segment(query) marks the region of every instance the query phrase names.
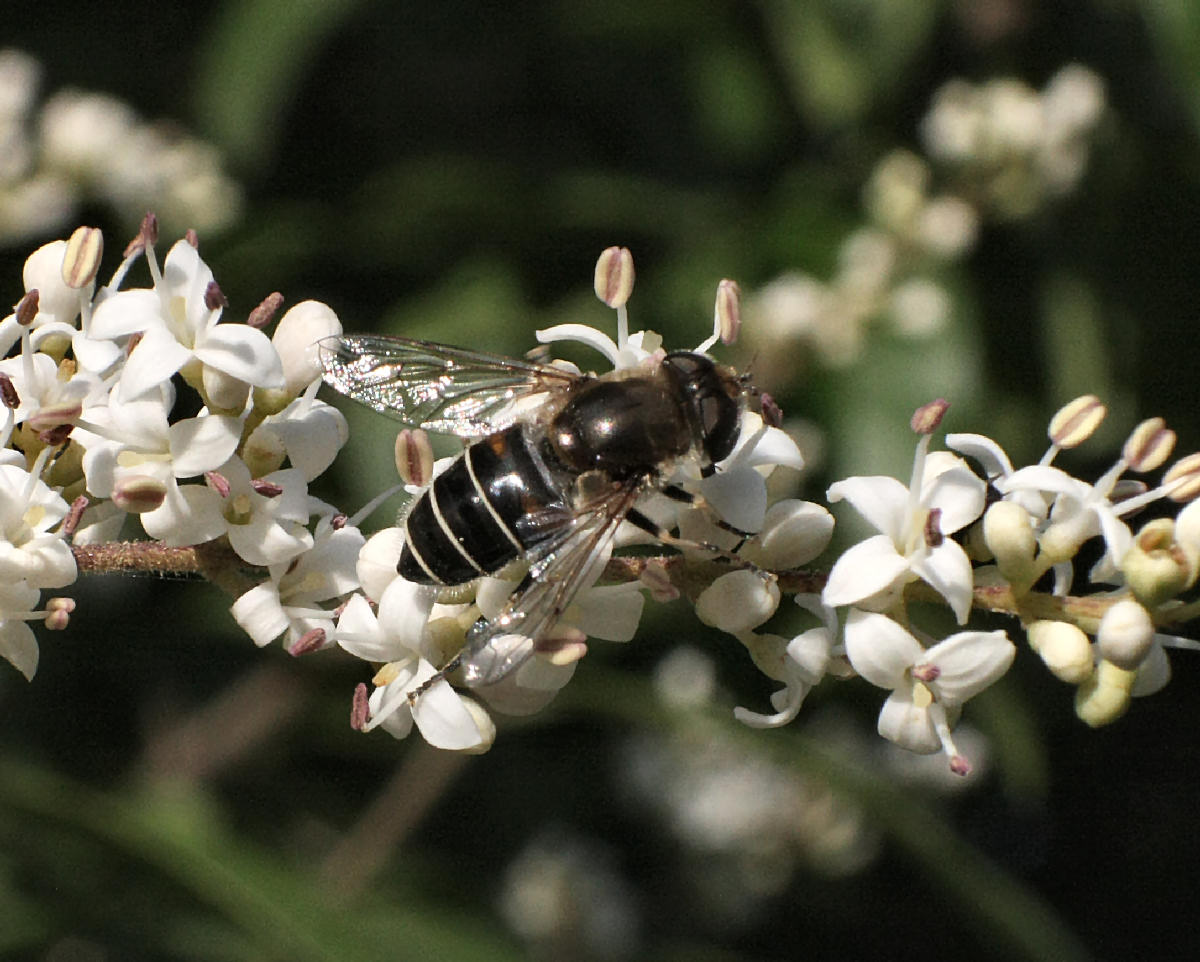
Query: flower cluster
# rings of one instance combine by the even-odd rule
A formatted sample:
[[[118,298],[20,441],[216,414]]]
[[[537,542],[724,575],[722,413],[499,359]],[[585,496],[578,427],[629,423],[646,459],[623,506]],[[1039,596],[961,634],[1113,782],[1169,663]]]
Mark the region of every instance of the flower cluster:
[[[12,49],[1,49],[0,62],[0,243],[49,234],[71,223],[83,203],[109,204],[127,223],[136,223],[148,205],[156,208],[167,223],[189,224],[204,233],[220,230],[237,218],[241,205],[241,190],[222,168],[215,147],[180,133],[174,125],[146,123],[127,104],[108,95],[72,89],[59,90],[39,105],[37,101],[41,67],[31,56]]]
[[[71,607],[66,599],[52,599],[44,610],[35,610],[41,590],[65,588],[78,577],[73,548],[116,541],[133,521],[160,546],[186,548],[222,540],[243,564],[267,568],[307,600],[323,600],[348,591],[333,548],[364,540],[333,508],[308,496],[307,484],[330,464],[349,435],[341,413],[315,398],[321,371],[315,352],[315,340],[341,332],[331,309],[314,301],[296,305],[279,320],[273,340],[261,330],[280,306],[279,294],[268,297],[243,324],[222,320],[226,300],[200,255],[194,233],[173,246],[160,267],[156,251],[157,221],[148,215],[108,284],[96,285],[104,241],[99,231],[86,227],[36,250],[24,264],[24,295],[0,328],[0,383],[0,460],[0,652],[29,677],[36,670],[38,648],[26,621],[44,618],[49,628],[65,627]],[[194,417],[175,415],[177,392],[194,390],[203,405]],[[124,282],[135,262],[145,259],[153,286],[130,289]],[[298,579],[301,557],[321,567]],[[139,554],[135,543],[126,560]]]
[[[841,246],[835,275],[826,282],[801,272],[789,272],[763,287],[746,305],[756,336],[770,342],[776,356],[780,339],[809,346],[827,364],[843,367],[860,359],[871,321],[885,319],[901,334],[917,337],[933,334],[947,323],[952,307],[951,295],[938,280],[938,272],[973,250],[982,222],[1030,217],[1048,202],[1075,189],[1086,168],[1091,141],[1106,108],[1101,79],[1082,65],[1069,65],[1054,75],[1040,94],[1018,80],[1000,79],[976,86],[958,79],[941,87],[920,127],[927,158],[906,150],[895,150],[878,162],[864,193],[869,223],[853,232]]]
[[[342,334],[334,311],[316,302],[301,302],[274,321],[282,296],[272,293],[240,323],[226,319],[226,300],[189,233],[160,264],[155,219],[148,215],[109,282],[97,287],[102,248],[100,232],[85,227],[31,254],[24,268],[25,293],[0,327],[0,654],[30,678],[36,669],[38,647],[27,621],[67,626],[73,604],[60,596],[39,605],[42,592],[68,587],[78,576],[77,555],[123,537],[134,523],[150,539],[123,545],[126,563],[140,553],[163,568],[161,551],[219,546],[238,571],[232,616],[260,647],[279,638],[292,655],[337,648],[372,664],[373,682],[355,690],[351,723],[362,730],[382,728],[402,738],[415,728],[435,747],[466,752],[485,751],[496,737],[491,713],[526,714],[541,710],[571,678],[591,639],[630,641],[647,599],[667,600],[687,594],[700,620],[738,639],[762,672],[782,686],[771,696],[771,711],[735,710],[747,726],[779,727],[796,717],[809,692],[827,676],[858,676],[888,692],[877,725],[884,737],[907,750],[943,754],[964,775],[970,768],[952,734],[965,702],[1004,675],[1017,653],[1005,631],[963,630],[938,638],[918,629],[910,602],[935,600],[965,626],[972,607],[1017,614],[1032,647],[1056,676],[1077,686],[1077,713],[1097,726],[1119,717],[1132,697],[1161,688],[1169,676],[1164,647],[1189,645],[1159,630],[1191,618],[1200,604],[1181,600],[1200,575],[1200,454],[1175,461],[1154,488],[1125,474],[1156,472],[1170,458],[1175,436],[1158,418],[1138,424],[1118,461],[1093,485],[1051,463],[1092,434],[1106,410],[1095,397],[1077,398],[1050,422],[1051,447],[1037,464],[1015,470],[1005,452],[988,437],[951,433],[947,451],[930,451],[948,405],[931,401],[911,419],[918,438],[911,478],[853,477],[833,483],[827,500],[848,502],[879,532],[843,552],[825,578],[797,571],[824,553],[835,519],[823,505],[791,498],[770,501],[766,478],[804,462],[766,395],[760,413],[742,409],[730,453],[708,471],[689,456],[664,463],[659,485],[637,490],[638,525],[623,522],[612,540],[597,543],[571,580],[572,590],[535,638],[519,636],[520,619],[508,622],[525,579],[554,584],[554,556],[522,561],[468,583],[441,589],[402,578],[398,569],[406,527],[389,527],[365,538],[358,523],[401,486],[416,498],[458,459],[434,461],[428,438],[420,430],[401,431],[396,454],[402,484],[383,492],[352,517],[307,493],[349,437],[338,410],[315,398],[324,374],[320,343]],[[617,312],[617,339],[577,323],[538,332],[542,343],[573,340],[594,348],[621,374],[612,383],[653,370],[667,355],[653,331],[629,331],[633,266],[628,250],[610,247],[596,267],[596,295]],[[487,635],[486,655],[502,661],[511,649],[533,653],[484,685],[455,672],[472,631],[481,623],[514,624],[518,633]],[[718,285],[712,333],[697,350],[734,339],[740,323],[737,285]],[[1085,543],[1103,540],[1087,579],[1105,591],[1084,599],[1068,595],[1077,582],[1074,562]],[[799,633],[770,630],[787,590],[813,624]],[[681,549],[678,558],[613,555],[613,549],[654,540]],[[1189,505],[1132,531],[1127,519],[1153,501]],[[136,263],[144,261],[150,286],[125,282]],[[176,407],[179,392],[195,393],[197,403]],[[515,398],[514,417],[537,418]]]

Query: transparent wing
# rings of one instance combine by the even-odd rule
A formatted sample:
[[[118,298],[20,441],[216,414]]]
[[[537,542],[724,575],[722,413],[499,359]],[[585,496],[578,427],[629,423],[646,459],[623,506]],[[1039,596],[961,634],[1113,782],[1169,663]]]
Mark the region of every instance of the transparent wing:
[[[469,631],[461,661],[462,673],[466,686],[479,687],[496,683],[520,666],[550,638],[558,621],[581,588],[592,583],[600,573],[597,569],[607,559],[607,550],[626,514],[643,491],[644,484],[615,487],[579,511],[557,540],[550,541],[538,551],[528,574],[499,615],[490,622],[479,622]]]
[[[466,438],[484,437],[510,426],[521,414],[520,400],[564,390],[582,376],[550,365],[412,339],[385,336],[351,335],[323,339],[319,345],[325,381],[338,391],[378,411],[416,427]]]

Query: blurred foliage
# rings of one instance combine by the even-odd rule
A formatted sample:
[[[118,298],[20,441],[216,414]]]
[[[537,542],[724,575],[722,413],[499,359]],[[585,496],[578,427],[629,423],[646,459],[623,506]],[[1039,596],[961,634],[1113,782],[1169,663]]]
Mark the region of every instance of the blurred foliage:
[[[247,189],[246,219],[225,236],[200,239],[236,317],[273,290],[331,303],[349,331],[386,330],[517,354],[531,347],[533,328],[568,321],[612,323],[589,289],[594,256],[609,243],[632,248],[640,275],[630,313],[676,346],[696,345],[707,332],[717,280],[733,276],[750,292],[788,270],[828,277],[845,238],[863,221],[862,188],[877,161],[897,145],[918,150],[917,123],[946,80],[1017,76],[1036,88],[1065,63],[1085,63],[1105,80],[1111,114],[1081,187],[1025,222],[986,225],[971,256],[939,279],[954,296],[953,326],[922,342],[877,329],[858,364],[834,371],[799,351],[770,365],[787,376],[764,386],[822,433],[825,460],[801,482],[811,497],[838,473],[908,472],[910,411],[937,394],[952,400],[947,429],[992,434],[1020,460],[1039,456],[1049,413],[1073,394],[1095,390],[1111,404],[1110,446],[1138,419],[1160,413],[1179,432],[1181,453],[1200,447],[1195,211],[1200,209],[1200,17],[1186,0],[990,1],[798,0],[411,2],[226,0],[173,7],[122,0],[105,7],[62,0],[11,11],[4,39],[44,62],[47,85],[105,90],[216,142]],[[721,706],[765,704],[769,692],[746,658],[673,607],[655,609],[638,641],[622,651],[598,645],[557,708],[536,721],[506,724],[488,756],[439,763],[421,746],[348,731],[349,696],[362,667],[333,655],[295,662],[248,644],[211,587],[143,580],[83,584],[71,632],[42,639],[42,665],[32,686],[0,671],[0,955],[19,959],[526,958],[497,908],[508,865],[549,824],[603,843],[635,897],[635,959],[715,960],[869,957],[1127,958],[1186,935],[1196,836],[1188,823],[1197,787],[1184,720],[1197,708],[1197,667],[1177,657],[1173,684],[1107,731],[1083,732],[1065,691],[1027,660],[967,716],[993,738],[992,767],[974,791],[948,798],[875,770],[862,746],[815,750],[808,723],[835,702],[870,736],[880,693],[825,683],[790,732],[732,733],[740,748],[828,782],[861,805],[885,835],[883,855],[861,873],[830,877],[798,864],[782,886],[723,914],[701,898],[705,870],[663,820],[617,786],[630,731],[731,723],[680,719],[657,707],[644,678],[677,641],[701,646],[718,664]],[[389,482],[392,426],[351,410],[352,441],[320,495],[351,510]],[[532,958],[608,958],[602,942],[530,948]],[[99,209],[86,212],[116,250],[132,228]],[[0,251],[12,301],[28,250]],[[1082,453],[1102,469],[1110,453],[1099,440]]]

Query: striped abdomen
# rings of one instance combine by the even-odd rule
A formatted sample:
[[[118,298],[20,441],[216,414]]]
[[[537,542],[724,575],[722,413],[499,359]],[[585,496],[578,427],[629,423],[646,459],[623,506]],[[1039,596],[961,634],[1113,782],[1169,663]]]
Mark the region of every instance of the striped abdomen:
[[[530,514],[550,509],[555,515],[564,511],[564,492],[556,491],[541,458],[528,441],[523,424],[515,426],[472,444],[415,502],[405,521],[405,543],[398,565],[399,575],[415,583],[456,585],[496,572],[531,548],[539,540],[537,528],[526,523]]]

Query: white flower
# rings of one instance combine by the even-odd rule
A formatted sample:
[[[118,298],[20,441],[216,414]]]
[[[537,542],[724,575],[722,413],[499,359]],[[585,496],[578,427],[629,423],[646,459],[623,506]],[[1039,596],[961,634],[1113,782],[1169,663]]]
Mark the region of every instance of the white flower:
[[[930,435],[923,435],[918,444],[910,488],[889,477],[854,477],[832,484],[827,493],[831,502],[845,499],[882,534],[868,538],[844,553],[835,564],[823,594],[824,603],[834,606],[868,603],[891,604],[904,585],[918,578],[927,582],[948,601],[960,624],[965,622],[971,603],[973,581],[970,560],[961,546],[948,536],[975,520],[983,512],[986,486],[961,459],[944,451],[926,455]]]
[[[198,476],[223,464],[233,455],[241,435],[240,420],[227,416],[205,415],[168,422],[168,412],[174,393],[166,390],[165,396],[88,409],[72,437],[85,449],[83,466],[90,493],[97,497],[124,500],[125,494],[136,486],[154,482],[161,491],[161,508],[147,512],[142,521],[156,532],[169,532],[184,524],[185,506],[194,493],[183,497],[177,490],[178,479]],[[207,530],[187,528],[176,532],[181,544],[210,540]]]
[[[33,473],[13,464],[0,464],[0,584],[15,584],[23,580],[34,588],[57,588],[73,583],[78,575],[75,560],[62,535],[50,530],[67,516],[68,504]],[[39,471],[44,458],[36,465]]]
[[[452,750],[478,751],[486,749],[494,737],[494,726],[479,704],[456,691],[445,679],[439,679],[413,700],[408,695],[437,674],[435,667],[422,653],[429,641],[429,617],[433,612],[435,591],[395,578],[383,594],[377,615],[361,595],[353,595],[346,605],[335,630],[338,643],[349,652],[370,661],[387,660],[373,680],[376,687],[369,700],[370,718],[364,730],[382,727],[398,738],[406,737],[415,723],[424,738],[435,747]]]
[[[950,734],[963,703],[1004,675],[1015,656],[1015,648],[1003,631],[955,633],[927,650],[907,630],[885,615],[855,610],[850,611],[845,628],[846,655],[857,673],[875,686],[892,690],[879,715],[878,730],[883,737],[912,751],[924,754],[944,750],[954,767],[964,765]]]
[[[360,586],[354,568],[365,539],[356,527],[346,526],[335,528],[329,518],[322,518],[317,527],[312,548],[293,560],[268,566],[270,579],[240,596],[231,608],[234,617],[257,645],[265,645],[287,631],[286,646],[320,627],[330,639],[334,634],[335,612],[320,608],[318,603],[345,595]]]
[[[313,537],[305,528],[310,516],[306,482],[301,471],[295,468],[274,472],[259,479],[252,479],[249,471],[241,461],[235,458],[226,462],[216,473],[225,481],[220,492],[194,486],[182,487],[179,492],[187,492],[194,488],[216,496],[199,498],[189,504],[195,508],[199,528],[219,529],[213,537],[226,534],[235,553],[251,564],[266,566],[288,561],[313,547]],[[153,512],[141,518],[149,534],[167,543],[189,543],[174,540],[176,534],[148,524],[159,512]]]
[[[104,396],[104,389],[99,377],[86,371],[60,367],[50,356],[42,353],[32,353],[26,345],[21,355],[0,362],[0,371],[10,378],[20,400],[14,416],[17,423],[29,422],[35,431],[44,431],[63,424],[73,423],[82,412],[85,405],[98,403]]]
[[[265,333],[243,324],[219,323],[222,308],[210,305],[210,285],[214,284],[212,272],[189,243],[179,240],[168,254],[161,277],[153,290],[138,289],[116,292],[95,309],[90,328],[91,337],[112,339],[140,332],[142,337],[130,355],[120,377],[120,397],[124,400],[135,399],[183,369],[198,389],[201,379],[210,403],[223,409],[242,407],[246,394],[237,385],[282,389],[284,382],[281,362]]]
[[[826,674],[837,632],[837,619],[834,610],[821,604],[818,595],[796,595],[796,602],[822,620],[822,625],[805,631],[789,640],[773,635],[748,633],[740,637],[758,667],[771,678],[784,683],[784,687],[774,692],[770,697],[775,714],[765,715],[740,707],[734,709],[735,718],[751,728],[770,728],[782,726],[795,719],[806,696]]]

